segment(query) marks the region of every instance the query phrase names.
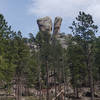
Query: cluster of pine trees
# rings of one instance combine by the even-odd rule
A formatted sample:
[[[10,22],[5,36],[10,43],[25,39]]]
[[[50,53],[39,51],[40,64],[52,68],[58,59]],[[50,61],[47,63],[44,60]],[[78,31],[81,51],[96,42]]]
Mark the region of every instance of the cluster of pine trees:
[[[61,89],[63,84],[64,90],[65,93],[67,91],[67,86],[69,83],[72,85],[76,97],[79,97],[78,92],[79,89],[83,87],[90,87],[91,99],[92,100],[94,100],[94,93],[95,89],[94,87],[100,80],[100,37],[95,35],[97,33],[98,29],[97,25],[95,25],[91,15],[80,12],[78,16],[75,21],[74,20],[71,27],[70,25],[70,29],[71,29],[73,34],[70,38],[66,40],[68,46],[67,49],[63,48],[59,41],[56,37],[55,34],[51,34],[46,32],[38,32],[35,38],[30,32],[29,37],[30,38],[25,38],[23,37],[21,32],[20,31],[16,32],[13,31],[4,18],[4,17],[1,13],[0,16],[0,87],[7,90],[9,93],[11,88],[15,85],[16,85],[16,90],[17,100],[20,100],[20,96],[25,95],[30,95],[28,91],[29,91],[29,88],[34,88],[39,91],[39,99],[41,100],[43,99],[41,90],[46,88],[46,100],[51,100],[50,88],[54,88],[55,90],[54,97],[57,97],[58,93]],[[26,92],[24,94],[23,91],[22,87],[26,88]],[[63,100],[60,96],[58,100]],[[65,94],[64,95],[64,100],[65,100]]]

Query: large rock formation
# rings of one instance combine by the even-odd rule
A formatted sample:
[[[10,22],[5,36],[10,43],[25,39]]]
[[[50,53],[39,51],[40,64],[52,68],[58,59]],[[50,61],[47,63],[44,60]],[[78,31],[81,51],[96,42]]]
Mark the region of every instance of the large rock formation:
[[[40,31],[47,31],[47,32],[51,33],[52,29],[52,21],[50,17],[43,17],[45,18],[41,18],[37,20],[37,23]]]
[[[56,35],[60,33],[60,29],[62,21],[62,18],[60,17],[56,17],[54,22],[54,26],[53,33],[54,34]]]
[[[56,17],[54,21],[53,33],[53,37],[54,35],[58,41],[59,41],[63,48],[67,49],[68,43],[67,45],[68,41],[66,43],[66,40],[68,40],[72,37],[69,35],[67,35],[63,33],[60,33],[60,29],[62,21],[62,18],[60,17]],[[37,23],[39,27],[39,31],[48,31],[50,34],[52,31],[52,22],[51,18],[47,17],[43,17],[45,18],[41,18],[37,20]]]

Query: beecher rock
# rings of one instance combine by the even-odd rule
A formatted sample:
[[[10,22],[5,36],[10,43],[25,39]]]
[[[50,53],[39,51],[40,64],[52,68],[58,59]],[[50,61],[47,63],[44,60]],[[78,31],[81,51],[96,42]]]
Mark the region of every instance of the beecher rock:
[[[69,35],[64,34],[66,33],[60,33],[60,29],[62,21],[62,18],[60,17],[56,17],[54,21],[53,33],[53,37],[54,35],[58,41],[59,39],[59,41],[63,48],[67,49],[68,45],[66,42],[66,40],[70,39],[72,37]],[[43,17],[45,18],[41,18],[37,20],[38,28],[39,26],[39,31],[46,31],[50,33],[52,32],[52,21],[50,17]]]
[[[39,31],[46,31],[50,33],[51,33],[52,29],[52,21],[50,17],[43,17],[45,18],[41,18],[37,20],[38,28],[39,26]]]
[[[60,33],[60,29],[62,21],[62,18],[60,17],[56,17],[54,23],[54,25],[53,34],[57,35],[56,34]]]

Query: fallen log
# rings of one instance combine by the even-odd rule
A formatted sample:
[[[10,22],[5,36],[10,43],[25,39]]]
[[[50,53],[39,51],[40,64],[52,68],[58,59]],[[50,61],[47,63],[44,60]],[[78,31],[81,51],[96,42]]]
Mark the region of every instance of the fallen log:
[[[64,93],[64,90],[62,90],[57,94],[58,95],[51,100],[56,100],[57,98],[58,97]]]

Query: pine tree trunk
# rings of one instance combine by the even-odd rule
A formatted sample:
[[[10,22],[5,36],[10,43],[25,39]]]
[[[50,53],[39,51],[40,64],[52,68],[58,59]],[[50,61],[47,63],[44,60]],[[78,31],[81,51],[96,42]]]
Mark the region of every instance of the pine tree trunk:
[[[20,76],[17,76],[16,83],[16,100],[21,100],[22,93],[22,89],[21,78]]]
[[[78,88],[77,86],[76,91],[77,98],[79,98],[79,95]]]
[[[47,91],[46,100],[49,100],[49,85],[48,81],[49,77],[48,68],[48,60],[46,63],[46,79],[47,77],[46,81]]]
[[[54,68],[54,81],[55,93],[55,98],[57,94],[56,82],[56,76],[55,72],[56,73]]]
[[[42,92],[41,89],[42,91],[41,79],[41,71],[40,62],[40,58],[39,60],[40,53],[38,53],[38,65],[39,63],[38,67],[39,77],[38,75],[39,87],[39,100],[42,100]],[[38,50],[40,49],[38,45]],[[41,51],[39,51],[39,52],[40,52]]]
[[[94,94],[93,81],[92,70],[91,66],[87,66],[89,67],[89,72],[90,84],[90,88],[91,96],[91,100],[94,100]]]
[[[92,63],[92,58],[91,49],[89,47],[90,52],[89,50],[88,57],[87,64],[89,76],[89,82],[91,95],[91,100],[94,100],[94,87],[93,80],[92,67],[93,61]]]
[[[41,100],[42,93],[41,92],[41,71],[39,71],[39,100]],[[40,70],[40,65],[39,68]]]
[[[64,65],[64,61],[62,59],[63,71],[63,78],[64,90],[64,100],[65,100],[66,89],[65,88],[65,70]]]

